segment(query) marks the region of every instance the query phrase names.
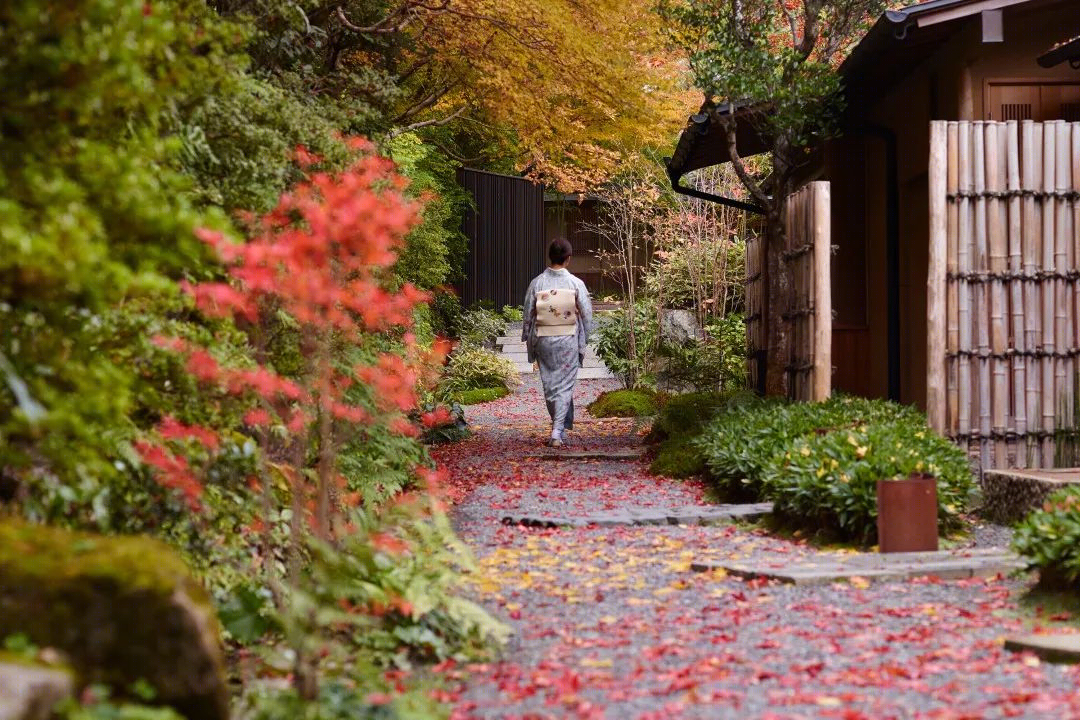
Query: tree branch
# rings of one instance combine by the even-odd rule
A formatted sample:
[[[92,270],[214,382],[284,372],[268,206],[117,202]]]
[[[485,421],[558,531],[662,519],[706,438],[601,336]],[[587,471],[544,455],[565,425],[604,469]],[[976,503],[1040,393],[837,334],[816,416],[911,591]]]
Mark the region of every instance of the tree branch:
[[[733,168],[740,180],[754,199],[765,209],[772,208],[772,200],[749,174],[737,150],[737,144],[736,129],[737,125],[733,113],[726,116],[717,115],[719,121],[725,132],[727,147]]]
[[[388,140],[405,133],[420,129],[425,127],[429,127],[446,125],[462,115],[469,106],[464,105],[450,115],[442,118],[417,122],[400,128],[396,128],[388,133]]]

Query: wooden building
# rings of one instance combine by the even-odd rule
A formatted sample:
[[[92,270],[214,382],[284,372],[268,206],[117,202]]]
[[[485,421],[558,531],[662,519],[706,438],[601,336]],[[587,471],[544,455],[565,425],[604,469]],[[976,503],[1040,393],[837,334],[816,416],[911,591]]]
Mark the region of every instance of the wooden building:
[[[827,181],[829,203],[828,242],[836,248],[828,271],[831,291],[831,388],[921,406],[940,430],[979,449],[984,465],[1034,467],[1076,463],[1060,451],[1077,426],[1080,366],[1080,203],[1080,2],[1076,0],[930,0],[882,15],[841,65],[847,101],[841,136],[824,144],[806,175],[807,181]],[[720,132],[710,132],[722,107],[691,119],[668,166],[674,182],[693,169],[729,161]],[[765,147],[754,127],[735,109],[741,155],[759,152]]]

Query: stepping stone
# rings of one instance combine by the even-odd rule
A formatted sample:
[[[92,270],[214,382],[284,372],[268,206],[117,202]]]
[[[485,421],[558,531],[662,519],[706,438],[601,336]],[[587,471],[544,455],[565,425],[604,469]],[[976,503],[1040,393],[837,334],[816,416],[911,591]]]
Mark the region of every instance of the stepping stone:
[[[1015,652],[1032,652],[1042,660],[1053,663],[1068,663],[1073,664],[1080,663],[1080,633],[1053,635],[1033,634],[1007,638],[1004,645],[1005,649]]]
[[[506,343],[497,343],[497,346],[501,347],[502,352],[506,353],[515,352],[520,352],[522,353],[527,352],[527,347],[525,343],[521,342],[508,342]]]
[[[585,367],[579,370],[578,375],[578,380],[595,379],[610,379],[615,377],[606,367],[593,368]]]
[[[699,561],[691,564],[691,569],[700,572],[722,569],[732,576],[754,579],[759,578],[797,585],[818,585],[850,580],[857,577],[869,580],[896,581],[928,576],[944,579],[963,579],[1008,574],[1025,568],[1026,564],[1016,555],[1003,548],[976,549],[914,553],[862,553],[847,555],[820,553],[789,562],[779,561],[767,561],[759,563],[720,561]]]
[[[501,353],[502,357],[512,361],[512,362],[519,363],[528,364],[528,355],[526,351],[518,352],[509,352],[505,350]]]
[[[553,514],[510,514],[502,518],[502,524],[549,528],[565,526],[581,527],[590,525],[599,527],[661,525],[708,525],[730,520],[763,515],[772,511],[772,503],[759,503],[750,505],[691,506],[679,508],[646,508],[621,511],[591,513],[572,517]]]
[[[627,461],[637,460],[644,456],[644,449],[603,451],[599,450],[566,450],[553,449],[525,455],[529,459],[556,461],[573,461],[594,460]]]

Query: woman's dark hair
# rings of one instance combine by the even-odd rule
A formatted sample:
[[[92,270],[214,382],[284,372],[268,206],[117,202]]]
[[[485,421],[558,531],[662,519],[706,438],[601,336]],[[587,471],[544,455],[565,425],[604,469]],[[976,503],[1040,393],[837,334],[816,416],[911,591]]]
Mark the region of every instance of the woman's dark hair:
[[[548,257],[552,264],[561,265],[566,263],[573,253],[572,246],[568,240],[561,238],[557,238],[550,243],[548,250]]]

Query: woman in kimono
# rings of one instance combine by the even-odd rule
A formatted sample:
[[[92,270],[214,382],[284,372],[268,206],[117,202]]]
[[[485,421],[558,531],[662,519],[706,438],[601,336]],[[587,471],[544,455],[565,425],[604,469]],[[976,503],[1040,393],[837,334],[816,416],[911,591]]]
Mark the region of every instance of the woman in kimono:
[[[529,361],[538,363],[547,406],[552,422],[549,446],[562,447],[565,443],[564,432],[573,428],[573,392],[578,370],[582,366],[588,337],[592,327],[592,307],[588,292],[583,282],[568,271],[566,265],[572,253],[572,245],[566,239],[555,239],[548,248],[550,267],[530,282],[524,300],[524,318],[522,340],[526,343]]]

